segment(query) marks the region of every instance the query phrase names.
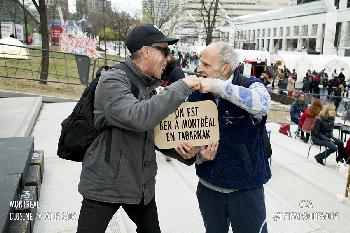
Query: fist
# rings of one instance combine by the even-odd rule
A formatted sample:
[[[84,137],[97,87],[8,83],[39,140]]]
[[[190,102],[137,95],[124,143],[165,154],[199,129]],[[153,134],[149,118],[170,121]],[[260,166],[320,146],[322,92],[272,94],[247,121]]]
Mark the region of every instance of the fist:
[[[188,76],[182,79],[186,84],[187,86],[193,90],[199,90],[201,85],[200,79],[197,77],[193,75],[189,76]]]
[[[207,93],[211,91],[211,88],[213,84],[214,80],[215,79],[207,78],[200,78],[201,85],[200,90],[203,93]]]

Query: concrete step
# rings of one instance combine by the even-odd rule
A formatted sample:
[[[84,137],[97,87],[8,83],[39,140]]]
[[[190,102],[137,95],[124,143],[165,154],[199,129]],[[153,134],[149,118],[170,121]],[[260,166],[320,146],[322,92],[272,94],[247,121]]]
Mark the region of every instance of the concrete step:
[[[25,137],[30,135],[36,119],[39,113],[42,103],[42,97],[19,97],[17,98],[0,98],[0,107],[1,111],[0,118],[0,138],[19,137]]]
[[[10,206],[10,202],[14,200],[18,200],[18,197],[21,193],[25,186],[27,176],[28,176],[30,168],[30,159],[33,152],[34,144],[34,138],[28,137],[19,137],[17,138],[0,138],[0,190],[1,188],[0,197],[0,230],[5,231],[7,230],[10,222],[9,214],[13,212],[13,208]]]

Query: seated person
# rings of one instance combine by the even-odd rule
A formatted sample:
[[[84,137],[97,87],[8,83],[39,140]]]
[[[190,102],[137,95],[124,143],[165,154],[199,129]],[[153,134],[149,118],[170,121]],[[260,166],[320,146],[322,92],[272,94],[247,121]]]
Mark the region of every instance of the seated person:
[[[336,162],[344,162],[344,154],[345,156],[344,146],[343,142],[333,136],[333,131],[335,116],[336,115],[335,106],[329,105],[325,105],[319,115],[316,119],[312,133],[312,140],[315,145],[325,146],[327,149],[323,152],[320,153],[315,156],[316,161],[324,166],[323,159],[324,159],[334,152],[338,150],[338,155],[336,158]]]
[[[322,104],[320,100],[321,99],[315,99],[312,103],[310,107],[310,108],[305,109],[303,114],[301,115],[300,120],[298,126],[300,130],[301,128],[301,134],[300,139],[304,141],[304,142],[308,142],[310,135],[311,129],[312,129],[316,118],[322,109]],[[306,132],[306,137],[304,136],[304,132]]]
[[[307,105],[305,102],[305,94],[302,92],[297,94],[297,100],[291,105],[290,109],[290,113],[291,121],[296,124],[298,125],[299,123],[300,117],[301,115],[307,107]]]

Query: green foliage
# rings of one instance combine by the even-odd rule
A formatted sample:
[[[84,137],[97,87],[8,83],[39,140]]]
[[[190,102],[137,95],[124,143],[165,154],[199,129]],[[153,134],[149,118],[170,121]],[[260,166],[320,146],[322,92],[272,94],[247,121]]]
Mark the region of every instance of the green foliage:
[[[115,34],[111,28],[106,28],[105,31],[105,33],[103,29],[100,30],[99,35],[100,40],[113,41],[117,40],[118,39],[118,35],[115,35]]]

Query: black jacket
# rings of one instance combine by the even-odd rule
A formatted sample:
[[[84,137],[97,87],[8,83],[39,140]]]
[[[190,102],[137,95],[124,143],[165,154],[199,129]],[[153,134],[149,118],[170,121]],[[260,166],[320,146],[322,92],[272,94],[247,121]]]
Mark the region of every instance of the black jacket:
[[[333,137],[334,118],[323,119],[319,117],[317,117],[315,122],[313,131],[312,132],[312,137],[316,137],[316,138],[329,141],[331,137]]]
[[[165,86],[167,86],[175,82],[180,79],[184,78],[185,76],[185,75],[181,68],[177,63],[178,62],[174,62],[167,65],[163,73],[161,78],[164,83],[165,81]]]

